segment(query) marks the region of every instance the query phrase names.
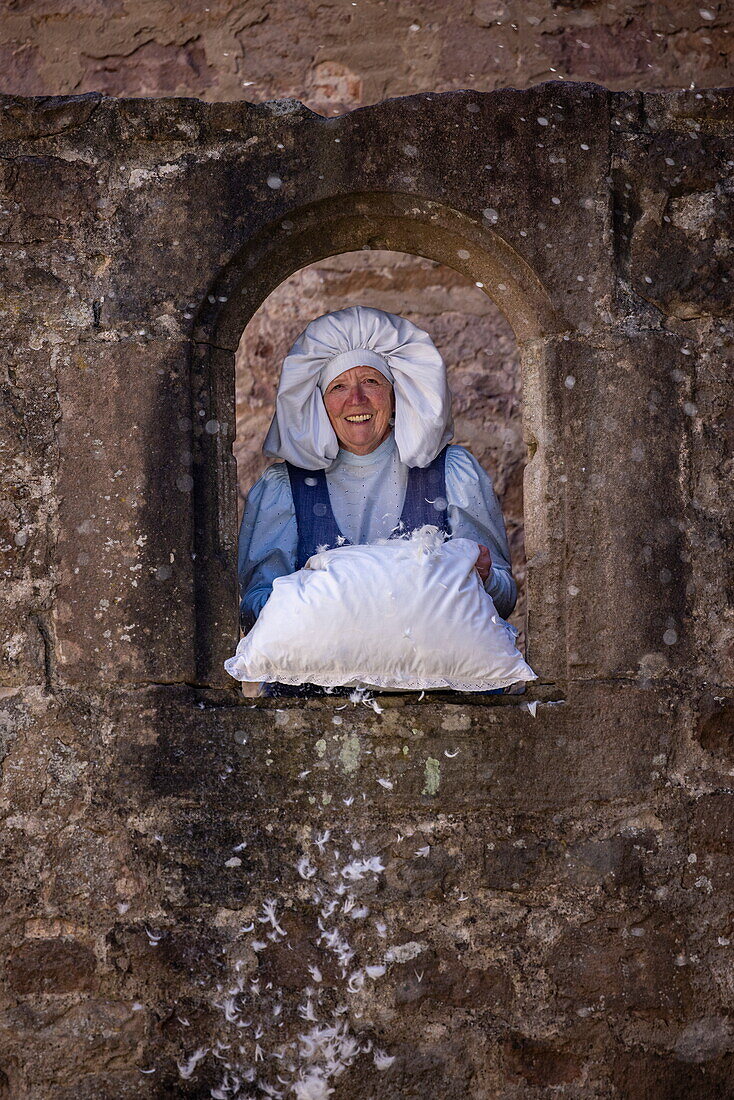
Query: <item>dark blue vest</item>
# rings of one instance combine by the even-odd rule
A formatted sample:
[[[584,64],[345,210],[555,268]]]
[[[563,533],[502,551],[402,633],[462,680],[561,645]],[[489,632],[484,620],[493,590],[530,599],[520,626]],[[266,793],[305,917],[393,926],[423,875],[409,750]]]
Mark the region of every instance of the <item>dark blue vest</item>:
[[[350,543],[339,529],[332,509],[324,470],[313,471],[296,467],[286,462],[294,504],[298,530],[297,569],[303,568],[307,560],[321,547],[333,548]],[[396,538],[430,523],[449,534],[445,476],[446,446],[428,467],[422,468],[412,467],[409,471],[404,504],[399,524],[390,537]]]

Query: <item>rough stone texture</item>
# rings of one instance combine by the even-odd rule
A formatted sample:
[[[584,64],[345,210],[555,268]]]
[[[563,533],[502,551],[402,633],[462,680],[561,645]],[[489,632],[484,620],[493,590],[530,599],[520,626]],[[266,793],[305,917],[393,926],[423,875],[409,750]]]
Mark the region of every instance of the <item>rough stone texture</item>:
[[[0,1095],[35,1098],[297,1096],[320,1066],[336,1099],[398,1097],[728,1097],[734,1087],[731,769],[734,643],[731,608],[731,287],[732,93],[630,94],[555,82],[529,90],[413,96],[326,120],[291,102],[261,105],[81,98],[2,102],[4,461],[3,548],[7,634],[0,734],[3,958],[0,999]],[[293,702],[253,703],[222,683],[221,662],[236,642],[235,357],[245,325],[284,278],[329,256],[366,249],[424,257],[395,265],[430,282],[437,263],[484,287],[514,331],[522,376],[529,653],[541,678],[524,696]],[[470,327],[496,323],[477,306],[456,366],[516,397],[504,364],[475,357]],[[489,456],[497,443],[468,403],[463,423],[474,448]],[[266,353],[255,352],[252,397],[267,400]],[[317,1027],[337,1027],[330,1065]],[[333,265],[335,281],[363,269]],[[445,286],[430,299],[447,313]]]
[[[543,80],[602,80],[616,90],[657,90],[693,86],[700,88],[723,86],[731,81],[734,14],[726,1],[704,5],[701,0],[601,3],[597,0],[479,0],[470,3],[423,0],[418,4],[380,0],[209,0],[205,5],[185,0],[10,0],[3,18],[2,70],[4,91],[28,95],[66,94],[96,91],[111,95],[165,95],[194,96],[213,101],[296,96],[318,113],[336,114],[388,98],[430,90],[449,91],[469,86],[486,92],[507,86],[526,87]]]
[[[205,8],[188,0],[153,3],[38,0],[31,5],[15,1],[4,15],[3,92],[30,95],[90,92],[138,96],[192,95],[211,101],[246,99],[255,102],[294,95],[319,114],[334,115],[393,96],[470,87],[485,92],[509,85],[523,89],[543,79],[602,80],[609,88],[642,90],[730,84],[734,15],[727,5],[619,3],[615,5],[479,0],[473,4],[420,4],[420,8],[370,0],[341,4],[212,0]],[[355,260],[351,279],[339,261],[318,264],[277,290],[252,320],[243,339],[237,410],[240,437],[236,449],[240,494],[246,494],[263,463],[252,458],[260,442],[253,433],[266,425],[274,375],[288,341],[312,316],[358,300],[408,315],[434,332],[451,366],[458,408],[458,441],[481,442],[466,420],[482,421],[481,458],[495,479],[507,521],[519,597],[514,623],[522,630],[525,612],[525,578],[519,390],[516,355],[500,311],[460,290],[465,281],[440,266],[412,261],[415,278],[406,278],[411,260],[374,252],[365,268]],[[666,253],[688,249],[678,262],[699,273],[694,283],[707,293],[700,276],[705,261],[698,253],[713,243],[692,246],[684,231],[665,243]],[[497,444],[488,446],[486,422],[493,419]],[[476,388],[476,367],[479,360],[488,385]],[[710,284],[718,279],[718,259],[711,257]],[[685,200],[671,221],[687,217]]]
[[[3,17],[4,42],[0,49],[4,93],[30,95],[96,92],[120,96],[195,96],[210,101],[264,101],[293,95],[319,114],[332,116],[394,96],[469,88],[485,92],[508,86],[524,88],[543,80],[598,80],[613,89],[655,90],[731,85],[734,12],[728,4],[622,2],[602,5],[595,0],[555,3],[522,0],[399,4],[391,0],[328,3],[281,0],[212,0],[204,6],[191,0],[104,2],[92,0],[35,0],[32,5],[15,0]],[[237,460],[240,495],[245,496],[262,467],[259,434],[267,424],[275,375],[289,341],[311,317],[359,300],[406,315],[434,333],[449,362],[458,413],[458,441],[470,443],[493,477],[506,515],[519,598],[514,623],[522,632],[525,614],[525,573],[519,375],[516,350],[501,311],[469,290],[471,283],[441,266],[376,251],[368,257],[316,263],[277,289],[248,325],[239,359]],[[697,272],[691,292],[706,295],[718,282],[720,261],[712,255],[713,239],[694,241],[677,224],[688,215],[685,199],[676,203],[669,240],[658,241],[675,264]],[[717,224],[705,212],[692,215],[710,226]],[[477,387],[477,368],[486,381]]]

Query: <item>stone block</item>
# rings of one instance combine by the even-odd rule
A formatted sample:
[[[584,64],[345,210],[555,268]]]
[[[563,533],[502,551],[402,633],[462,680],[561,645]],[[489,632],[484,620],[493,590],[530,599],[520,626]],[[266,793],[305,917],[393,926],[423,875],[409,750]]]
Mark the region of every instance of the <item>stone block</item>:
[[[687,512],[689,552],[691,560],[693,617],[702,678],[710,684],[734,685],[734,629],[728,595],[731,585],[731,557],[727,549],[732,541],[734,480],[730,475],[734,450],[734,416],[730,392],[734,352],[734,334],[731,323],[699,321],[700,351],[695,358],[694,387],[687,410],[694,428],[691,439],[691,500]]]
[[[486,968],[467,967],[456,953],[442,955],[431,951],[413,962],[399,964],[391,968],[390,977],[395,983],[395,1002],[402,1012],[413,1012],[426,1002],[448,1005],[458,1009],[470,1009],[476,1012],[488,1012],[501,1018],[509,1016],[512,1011],[513,990],[509,976],[501,968],[491,965]]]
[[[730,1052],[703,1064],[685,1064],[675,1057],[658,1054],[637,1048],[631,1051],[618,1054],[615,1060],[613,1078],[615,1085],[623,1095],[644,1097],[654,1100],[711,1100],[718,1097],[722,1100],[734,1089],[734,1059]]]
[[[708,693],[702,699],[697,721],[696,737],[702,748],[719,761],[730,764],[734,764],[734,699],[727,697],[715,697]]]
[[[608,895],[632,895],[642,887],[645,855],[656,845],[650,833],[632,836],[616,834],[609,837],[563,842],[555,836],[537,839],[521,836],[507,840],[493,839],[485,842],[482,881],[490,890],[535,893],[600,888]]]
[[[690,853],[688,858],[687,877],[694,885],[700,885],[716,894],[724,904],[731,901],[734,890],[734,796],[729,793],[714,793],[704,795],[696,801],[692,815],[690,838]]]
[[[619,178],[618,214],[627,242],[628,277],[634,292],[664,315],[690,321],[703,315],[729,316],[732,293],[732,252],[721,245],[732,216],[732,198],[719,184],[731,155],[730,141],[723,135],[702,131],[695,123],[685,132],[666,127],[648,135],[625,136],[620,142],[619,160],[625,168]],[[660,265],[663,254],[667,261]]]
[[[614,339],[607,348],[594,347],[574,340],[560,343],[553,392],[564,441],[555,449],[559,460],[551,475],[562,481],[565,495],[565,560],[561,598],[565,604],[567,658],[571,677],[637,675],[653,653],[661,667],[681,667],[687,662],[693,641],[688,626],[690,603],[684,596],[690,575],[685,537],[686,519],[678,472],[685,460],[689,425],[684,408],[688,395],[686,357],[681,354],[682,343],[649,333],[636,338]],[[606,532],[600,544],[595,536],[599,530]]]
[[[649,832],[633,836],[617,834],[607,838],[588,840],[572,846],[565,854],[567,877],[573,885],[583,887],[599,885],[609,894],[617,894],[622,891],[633,892],[639,890],[643,881],[644,857],[655,845],[655,839]]]
[[[4,368],[2,391],[4,414],[4,443],[0,459],[3,481],[7,486],[0,508],[0,538],[5,605],[3,616],[2,682],[6,687],[46,683],[52,673],[53,662],[50,617],[54,580],[54,541],[58,503],[52,490],[58,461],[58,451],[55,431],[59,412],[53,367],[48,362],[49,354],[27,346],[30,333],[23,325],[12,344],[5,343],[3,354]]]
[[[133,1011],[130,1005],[117,1000],[88,996],[82,1001],[69,1003],[69,998],[59,998],[58,1003],[40,1002],[36,1009],[15,1006],[6,1016],[3,1025],[3,1041],[7,1044],[8,1034],[25,1032],[27,1037],[22,1054],[21,1065],[18,1069],[17,1047],[13,1043],[13,1065],[9,1071],[19,1095],[37,1093],[58,1095],[64,1091],[70,1097],[72,1087],[88,1076],[104,1079],[108,1073],[114,1080],[117,1073],[122,1072],[123,1078],[129,1076],[129,1066],[135,1064],[145,1037],[145,1022],[142,1013]],[[29,1012],[34,1024],[29,1029]]]
[[[138,997],[154,999],[161,988],[174,981],[187,988],[202,982],[214,982],[224,974],[224,949],[221,935],[212,934],[212,930],[193,920],[172,927],[163,922],[150,918],[141,925],[117,923],[107,937],[110,960],[118,972],[125,975],[126,985],[136,988]]]
[[[25,155],[4,161],[0,174],[0,184],[7,206],[0,231],[0,240],[7,245],[31,245],[86,234],[94,224],[97,214],[98,182],[94,164],[81,160],[71,161],[57,157]]]
[[[675,965],[676,948],[680,931],[659,920],[635,924],[631,916],[625,919],[610,913],[576,927],[569,926],[553,949],[551,968],[560,999],[571,1002],[576,1008],[650,1013],[660,1018],[679,1017],[685,1010],[687,980],[681,969]]]
[[[60,387],[61,423],[59,442],[60,461],[59,576],[55,614],[59,675],[65,683],[190,679],[193,675],[192,543],[193,539],[191,427],[186,346],[177,341],[109,343],[92,339],[75,347]]]
[[[524,1082],[529,1087],[541,1087],[564,1086],[577,1080],[583,1072],[583,1056],[580,1051],[569,1049],[562,1044],[557,1042],[533,1038],[520,1033],[513,1033],[506,1044],[506,1065],[509,1072]]]
[[[553,877],[552,865],[558,856],[556,845],[540,842],[528,842],[524,840],[491,842],[485,845],[483,882],[492,890],[540,889]]]
[[[6,965],[6,976],[11,989],[18,994],[63,994],[73,992],[89,992],[94,990],[96,983],[96,960],[92,951],[84,945],[70,938],[36,939],[28,940],[11,953]]]
[[[268,982],[289,992],[297,993],[313,984],[313,967],[322,975],[322,980],[332,985],[338,981],[339,973],[336,959],[325,957],[319,946],[320,930],[313,913],[304,908],[287,911],[279,921],[280,926],[286,931],[286,937],[258,955],[257,974],[264,984]]]
[[[389,861],[385,877],[388,889],[407,898],[423,898],[437,900],[444,898],[455,889],[471,863],[471,853],[447,851],[438,845],[429,845],[429,852],[424,856],[416,856],[416,837],[410,837],[398,846],[399,852],[393,851],[397,858]]]

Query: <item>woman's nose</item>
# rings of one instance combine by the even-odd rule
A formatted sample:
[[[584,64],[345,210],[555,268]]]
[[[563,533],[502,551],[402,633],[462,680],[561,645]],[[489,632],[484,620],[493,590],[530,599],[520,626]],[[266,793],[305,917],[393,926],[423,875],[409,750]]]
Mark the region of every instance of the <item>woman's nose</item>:
[[[351,387],[348,396],[348,403],[357,405],[365,403],[366,396],[362,385],[358,383]]]

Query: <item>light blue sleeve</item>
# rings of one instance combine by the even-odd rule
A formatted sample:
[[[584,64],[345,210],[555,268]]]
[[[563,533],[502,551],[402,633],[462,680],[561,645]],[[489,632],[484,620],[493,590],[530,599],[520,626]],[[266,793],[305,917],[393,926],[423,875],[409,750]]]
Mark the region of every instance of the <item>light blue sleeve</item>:
[[[485,587],[502,617],[507,618],[513,610],[517,597],[517,589],[511,572],[510,555],[502,513],[490,478],[472,455],[463,447],[453,445],[448,448],[445,468],[449,523],[452,535],[470,539],[488,547],[492,561],[492,568]]]
[[[294,572],[296,568],[298,537],[297,525],[287,469],[282,462],[268,468],[248,494],[239,534],[238,555],[238,571],[240,591],[240,618],[244,628],[249,628],[255,621],[271,592],[274,579]]]

